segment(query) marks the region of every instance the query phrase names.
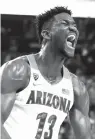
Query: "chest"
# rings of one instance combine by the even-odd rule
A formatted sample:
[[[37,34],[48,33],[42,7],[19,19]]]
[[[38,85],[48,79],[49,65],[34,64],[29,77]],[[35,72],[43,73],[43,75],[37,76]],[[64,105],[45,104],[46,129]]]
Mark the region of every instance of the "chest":
[[[45,81],[41,75],[36,73],[35,74],[33,73],[30,79],[29,85],[22,91],[18,93],[16,97],[16,101],[20,102],[21,104],[28,105],[32,105],[34,104],[42,106],[43,104],[46,108],[49,107],[53,109],[57,109],[60,110],[60,109],[65,112],[69,111],[69,110],[73,104],[74,98],[73,94],[73,90],[71,80],[63,79],[62,80],[60,83],[53,85],[50,84],[46,81]]]

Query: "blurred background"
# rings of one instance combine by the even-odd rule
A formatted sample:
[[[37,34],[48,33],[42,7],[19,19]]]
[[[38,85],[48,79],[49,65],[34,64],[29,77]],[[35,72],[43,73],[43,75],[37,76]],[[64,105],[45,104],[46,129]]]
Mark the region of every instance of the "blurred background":
[[[67,60],[65,64],[69,69],[72,73],[76,74],[85,84],[89,94],[90,100],[90,109],[89,114],[91,125],[91,131],[93,135],[93,139],[95,139],[95,18],[75,18],[75,20],[77,24],[78,29],[80,33],[80,34],[76,50],[75,56],[73,59]],[[5,63],[6,62],[19,56],[28,54],[33,53],[39,52],[41,46],[38,43],[37,35],[36,31],[35,22],[35,16],[14,15],[3,14],[1,16],[1,64]],[[61,125],[59,133],[59,139],[75,139],[74,136],[72,128],[69,122],[68,117],[65,122]]]

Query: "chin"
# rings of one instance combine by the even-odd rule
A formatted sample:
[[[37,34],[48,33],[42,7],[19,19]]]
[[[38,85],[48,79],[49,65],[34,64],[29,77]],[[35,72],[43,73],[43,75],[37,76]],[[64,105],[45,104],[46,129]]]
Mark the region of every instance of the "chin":
[[[73,53],[69,53],[67,52],[68,57],[69,57],[73,58],[74,56],[74,51]]]
[[[64,51],[65,51],[66,56],[70,58],[73,58],[75,53],[75,49],[73,49],[75,48],[71,49],[67,47]]]
[[[73,58],[74,56],[74,52],[72,53],[64,51],[61,51],[61,55],[64,57],[65,56],[67,58]]]
[[[69,58],[73,58],[74,56],[74,54],[70,54],[66,53],[66,57]]]

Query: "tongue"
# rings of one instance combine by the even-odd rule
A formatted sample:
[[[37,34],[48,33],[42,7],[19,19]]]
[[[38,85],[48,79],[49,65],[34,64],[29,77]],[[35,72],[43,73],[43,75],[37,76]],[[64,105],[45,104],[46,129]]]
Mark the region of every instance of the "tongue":
[[[72,43],[69,41],[67,41],[67,45],[72,47]]]

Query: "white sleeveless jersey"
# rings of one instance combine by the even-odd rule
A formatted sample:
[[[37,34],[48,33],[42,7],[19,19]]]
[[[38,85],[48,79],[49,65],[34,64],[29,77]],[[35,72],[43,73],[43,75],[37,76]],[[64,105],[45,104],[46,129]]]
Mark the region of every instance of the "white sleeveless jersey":
[[[63,67],[64,76],[60,82],[56,84],[51,85],[50,83],[45,80],[38,69],[35,59],[33,55],[28,55],[27,57],[29,61],[31,69],[31,75],[29,85],[22,91],[18,93],[17,94],[15,103],[10,115],[4,125],[4,126],[12,139],[58,139],[58,135],[60,127],[60,126],[65,119],[67,115],[73,104],[74,100],[73,88],[70,73],[67,69],[66,67]]]

